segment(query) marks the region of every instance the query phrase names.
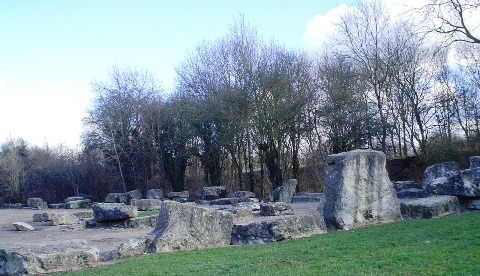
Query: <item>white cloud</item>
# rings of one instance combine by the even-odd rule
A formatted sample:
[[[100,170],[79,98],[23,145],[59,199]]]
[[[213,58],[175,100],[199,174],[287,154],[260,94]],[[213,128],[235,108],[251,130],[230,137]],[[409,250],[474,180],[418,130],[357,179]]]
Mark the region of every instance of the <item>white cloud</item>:
[[[329,12],[325,15],[315,15],[312,19],[308,21],[307,25],[307,29],[303,37],[304,47],[306,51],[311,53],[317,51],[322,45],[328,41],[330,36],[334,34],[335,30],[335,25],[341,17],[346,14],[355,10],[355,8],[343,4],[336,7]]]

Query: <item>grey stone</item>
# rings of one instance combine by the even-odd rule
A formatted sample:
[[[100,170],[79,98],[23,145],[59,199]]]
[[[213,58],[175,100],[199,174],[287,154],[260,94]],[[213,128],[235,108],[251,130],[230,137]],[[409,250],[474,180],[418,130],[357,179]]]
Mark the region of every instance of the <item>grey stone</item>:
[[[62,213],[52,213],[51,216],[51,223],[53,226],[62,225],[67,225],[75,223],[78,219],[77,217],[71,214],[64,212]]]
[[[371,225],[396,221],[401,219],[400,209],[396,193],[386,171],[386,157],[382,152],[370,150],[354,150],[354,151],[327,156],[327,168],[324,192],[326,196],[324,210],[325,222],[328,228],[333,228],[345,230]]]
[[[249,206],[244,207],[240,207],[234,206],[236,207],[225,208],[219,209],[219,210],[228,212],[233,214],[234,220],[235,221],[242,220],[247,218],[251,218],[252,216],[252,212],[253,212],[252,208],[248,207]]]
[[[138,189],[136,190],[129,191],[125,194],[127,194],[129,202],[132,200],[137,200],[142,199],[142,194],[140,190]]]
[[[238,191],[236,192],[230,193],[228,196],[228,198],[235,198],[233,197],[242,198],[254,198],[256,197],[255,193],[248,191]]]
[[[465,204],[467,209],[478,210],[480,210],[480,199],[478,198],[474,198],[476,199],[466,199],[466,200]]]
[[[297,179],[291,179],[284,182],[281,186],[277,188],[268,196],[261,201],[265,203],[272,202],[284,202],[291,203],[294,195],[295,193],[296,187],[298,182]]]
[[[198,199],[194,201],[196,203],[194,204],[203,205],[210,205],[211,201],[209,200],[198,200]]]
[[[34,275],[54,273],[90,268],[98,266],[99,254],[99,250],[95,247],[91,246],[87,246],[85,240],[72,240],[70,241],[31,243],[18,243],[13,246],[4,247],[0,248],[0,275]]]
[[[148,216],[132,218],[125,221],[125,228],[154,228],[156,225],[156,220],[157,222],[158,215],[151,215],[153,216]]]
[[[401,199],[400,203],[402,215],[405,219],[423,219],[436,218],[461,213],[461,208],[457,197],[451,196],[431,196],[426,198],[410,199]]]
[[[38,204],[40,204],[44,202],[43,199],[39,198],[28,198],[27,201],[27,206],[31,208],[37,208],[38,206]]]
[[[437,164],[427,167],[423,175],[422,185],[425,190],[429,186],[431,182],[437,178],[444,177],[444,176],[446,172],[458,171],[461,169],[460,168],[457,162],[451,161],[453,162],[446,162],[439,164]]]
[[[294,214],[294,210],[291,204],[284,202],[272,202],[268,203],[261,203],[260,206],[260,215],[265,216],[273,216],[288,215],[292,215]]]
[[[162,202],[160,199],[139,199],[137,200],[132,200],[132,205],[136,206],[139,211],[158,210],[160,209]]]
[[[34,230],[34,227],[31,225],[27,223],[23,222],[15,222],[11,224],[13,224],[17,230],[22,231],[30,231]],[[0,265],[0,269],[1,271],[1,267]]]
[[[393,186],[394,188],[397,192],[402,190],[409,189],[416,189],[420,188],[417,183],[418,182],[412,181],[392,181]]]
[[[164,197],[164,190],[162,189],[151,189],[147,191],[147,195],[146,198],[149,199],[163,199]]]
[[[38,213],[34,214],[32,218],[33,222],[42,222],[51,221],[52,212],[45,212],[43,213]]]
[[[109,193],[105,199],[104,202],[107,203],[118,203],[129,204],[129,198],[127,193]]]
[[[181,192],[171,192],[167,194],[167,198],[171,200],[173,200],[181,198],[189,198],[189,191],[183,191]]]
[[[97,222],[102,222],[113,221],[124,220],[138,216],[138,212],[136,206],[126,205],[122,203],[105,203],[103,204],[96,204],[92,206],[93,211],[94,215],[94,220]]]
[[[84,200],[84,197],[76,196],[72,196],[74,197],[69,197],[64,200],[64,203],[68,203],[68,202],[80,200]]]
[[[325,201],[325,195],[322,193],[297,193],[293,196],[292,203],[299,203],[314,202],[318,202]]]
[[[408,188],[410,189],[404,189],[397,191],[397,198],[401,199],[406,198],[424,198],[428,196],[428,192],[422,189],[412,188]]]
[[[48,203],[45,201],[37,203],[37,205],[36,209],[41,210],[49,209],[48,208]]]
[[[236,205],[236,207],[242,207],[240,208],[244,207],[252,209],[252,211],[259,211],[260,209],[260,203],[254,202],[241,202]]]
[[[480,156],[474,156],[470,157],[470,169],[473,169],[480,168]]]
[[[452,195],[466,197],[480,197],[480,168],[474,168],[476,169],[471,169],[455,171],[449,171],[444,173],[444,176],[436,178],[430,181],[425,188],[426,191],[432,194],[445,195]]]
[[[90,219],[94,217],[92,211],[78,211],[80,212],[75,212],[71,214],[79,219]]]
[[[213,200],[222,198],[226,198],[228,194],[225,186],[213,186],[209,187],[204,187],[199,190],[195,193],[195,197],[196,199],[205,200]]]
[[[245,197],[237,197],[238,203],[247,202],[255,203],[259,203],[259,200],[257,198]]]
[[[82,199],[80,200],[72,200],[66,203],[66,208],[68,209],[72,209],[87,208],[91,207],[91,203],[92,203],[90,199]]]
[[[163,203],[157,221],[156,227],[152,233],[141,238],[135,239],[131,239],[112,252],[112,258],[116,259],[140,255],[146,253],[168,252],[172,251],[208,248],[226,246],[230,244],[233,221],[233,216],[231,213],[212,210],[200,207],[194,204],[185,204],[169,201]]]
[[[246,221],[235,223],[232,230],[232,235],[231,244],[235,245],[260,244],[285,240],[290,239],[307,237],[312,235],[326,233],[326,228],[323,218],[320,213],[314,214],[299,216],[295,215],[293,216],[273,217],[273,219],[258,221]]]
[[[52,209],[64,209],[66,208],[66,204],[64,203],[59,203],[55,204],[49,204],[48,207]]]
[[[222,198],[218,199],[212,200],[210,202],[211,205],[230,205],[237,204],[239,202],[239,198]]]

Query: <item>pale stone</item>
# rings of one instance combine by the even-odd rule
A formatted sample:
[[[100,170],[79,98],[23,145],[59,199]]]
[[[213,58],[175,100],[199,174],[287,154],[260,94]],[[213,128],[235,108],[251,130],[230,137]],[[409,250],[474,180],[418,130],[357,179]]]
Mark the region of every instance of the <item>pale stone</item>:
[[[370,150],[354,150],[354,151],[327,156],[327,169],[325,185],[325,190],[326,200],[324,208],[325,222],[329,228],[343,229],[344,230],[371,225],[396,221],[401,219],[401,213],[396,193],[386,171],[386,157],[382,152]]]
[[[44,213],[38,213],[34,214],[32,218],[33,222],[42,222],[51,221],[52,212],[46,212]]]
[[[457,197],[451,196],[431,196],[426,198],[410,199],[401,199],[400,201],[402,216],[407,219],[423,219],[436,218],[461,213],[461,208]]]
[[[284,202],[291,203],[296,190],[297,183],[298,183],[297,179],[291,179],[284,182],[281,186],[277,188],[268,196],[261,201],[265,203],[272,202]]]
[[[132,200],[132,205],[136,206],[139,211],[158,210],[160,209],[162,202],[160,199],[139,199],[137,200]]]
[[[51,216],[51,223],[53,226],[62,225],[67,225],[75,223],[78,219],[77,217],[71,214],[64,212],[62,213],[52,213]]]
[[[261,203],[260,206],[260,215],[265,216],[273,216],[288,215],[292,215],[294,214],[294,210],[291,204],[284,202],[273,202],[269,203]]]
[[[195,193],[195,197],[196,199],[205,200],[213,200],[227,197],[227,191],[225,186],[212,186],[210,187],[204,187],[199,190]]]
[[[34,230],[34,227],[31,225],[27,223],[23,222],[15,222],[13,223],[12,223],[15,227],[17,230],[22,231],[30,231]]]
[[[96,204],[92,206],[95,221],[99,222],[112,221],[124,220],[138,216],[138,212],[136,206],[126,205],[122,203],[105,203],[103,204]]]
[[[245,198],[243,197],[250,198],[254,198],[256,197],[255,193],[248,191],[239,191],[231,193],[227,196],[230,198],[235,198],[233,197],[241,198]]]

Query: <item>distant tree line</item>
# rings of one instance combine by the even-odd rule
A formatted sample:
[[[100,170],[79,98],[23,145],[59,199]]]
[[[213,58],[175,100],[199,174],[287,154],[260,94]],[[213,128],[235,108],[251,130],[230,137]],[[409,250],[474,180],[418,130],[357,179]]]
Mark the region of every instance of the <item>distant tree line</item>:
[[[261,197],[290,178],[298,178],[301,191],[322,191],[325,155],[362,148],[382,150],[391,158],[417,156],[421,166],[443,161],[459,159],[466,155],[480,153],[480,46],[472,28],[459,18],[458,7],[480,11],[478,4],[453,1],[434,1],[416,13],[446,20],[439,26],[427,27],[428,31],[444,34],[449,43],[436,42],[411,20],[390,18],[380,0],[365,1],[338,22],[336,35],[313,55],[289,49],[273,41],[267,41],[241,19],[234,24],[226,35],[215,40],[202,42],[178,65],[174,91],[166,97],[160,84],[150,72],[134,68],[113,68],[107,80],[92,82],[93,104],[85,121],[82,150],[78,153],[65,148],[31,147],[23,140],[9,140],[2,145],[0,155],[0,196],[9,201],[24,201],[27,197],[40,196],[51,201],[60,201],[67,196],[86,194],[99,201],[109,192],[120,192],[137,189],[163,188],[168,191],[195,190],[202,186],[226,185],[230,190],[251,190]],[[449,55],[459,61],[453,65],[449,61]]]

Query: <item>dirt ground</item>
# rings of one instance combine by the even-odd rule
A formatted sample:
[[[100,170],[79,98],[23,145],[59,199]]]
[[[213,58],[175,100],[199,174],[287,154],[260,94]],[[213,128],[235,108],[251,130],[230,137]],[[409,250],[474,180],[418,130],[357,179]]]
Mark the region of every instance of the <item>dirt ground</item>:
[[[26,243],[33,243],[51,241],[79,239],[83,239],[87,240],[89,246],[96,246],[100,252],[100,261],[105,261],[109,257],[109,252],[116,248],[122,243],[131,238],[140,237],[152,231],[154,228],[103,228],[85,229],[66,226],[52,226],[45,222],[33,222],[33,215],[37,213],[50,212],[67,212],[71,213],[85,211],[93,212],[91,209],[77,209],[73,210],[67,209],[56,210],[52,209],[46,210],[18,209],[0,209],[0,247],[14,245],[19,242]],[[12,222],[25,222],[35,227],[34,231],[19,231],[13,226]]]

